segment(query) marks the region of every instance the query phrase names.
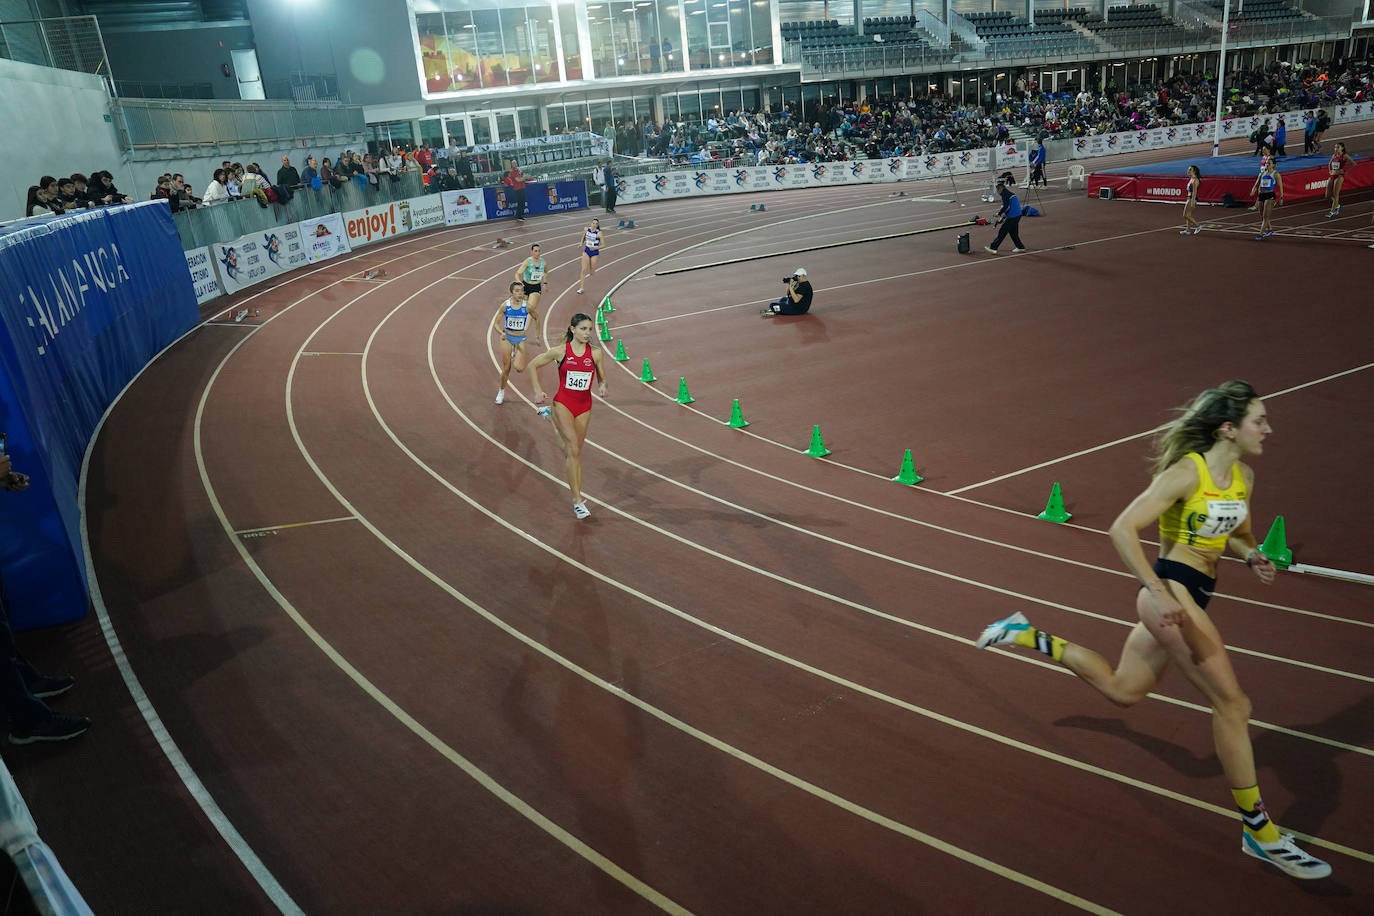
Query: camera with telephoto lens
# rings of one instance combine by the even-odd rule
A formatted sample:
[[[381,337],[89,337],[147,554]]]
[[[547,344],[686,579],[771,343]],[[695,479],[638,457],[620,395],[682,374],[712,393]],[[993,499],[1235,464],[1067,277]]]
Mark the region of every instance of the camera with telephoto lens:
[[[782,282],[785,284],[790,284],[799,280],[798,276],[794,275],[783,278]]]

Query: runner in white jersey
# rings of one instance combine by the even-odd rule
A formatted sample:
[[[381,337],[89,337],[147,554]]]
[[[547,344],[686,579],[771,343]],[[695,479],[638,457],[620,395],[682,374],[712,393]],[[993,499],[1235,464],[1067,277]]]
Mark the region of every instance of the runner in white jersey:
[[[524,372],[528,361],[526,339],[527,335],[532,332],[538,321],[538,315],[533,306],[525,301],[522,281],[514,281],[509,286],[509,298],[502,303],[494,317],[493,327],[501,337],[501,368],[499,389],[493,401],[498,405],[504,402],[506,384],[512,367],[517,372]]]
[[[583,293],[587,278],[595,274],[596,266],[596,259],[600,253],[601,243],[599,220],[593,218],[584,231],[584,236],[582,242],[581,271],[577,293]]]

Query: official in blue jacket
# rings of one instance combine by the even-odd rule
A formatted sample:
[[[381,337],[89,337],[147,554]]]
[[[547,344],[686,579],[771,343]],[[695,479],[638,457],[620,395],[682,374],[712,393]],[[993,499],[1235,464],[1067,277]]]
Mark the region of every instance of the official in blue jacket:
[[[1022,214],[1022,206],[1014,190],[1015,186],[1014,178],[1010,172],[1000,175],[995,186],[1002,198],[1002,206],[997,215],[1000,219],[999,232],[991,245],[984,248],[988,253],[998,254],[998,247],[1006,237],[1010,236],[1018,253],[1027,251],[1019,236],[1019,224]]]
[[[1047,159],[1047,152],[1042,140],[1037,140],[1030,153],[1029,161],[1031,169],[1029,184],[1033,187],[1038,183],[1048,188],[1048,184],[1044,169]]]

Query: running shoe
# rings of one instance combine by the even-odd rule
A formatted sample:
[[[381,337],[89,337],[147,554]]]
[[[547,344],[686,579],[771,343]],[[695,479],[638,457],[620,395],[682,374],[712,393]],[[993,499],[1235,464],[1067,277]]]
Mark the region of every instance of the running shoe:
[[[580,287],[576,289],[576,293],[581,295],[584,291],[582,287]]]
[[[1201,230],[1202,232],[1202,227],[1197,227],[1192,230],[1192,231],[1194,235],[1200,234]]]
[[[1011,643],[1019,633],[1027,630],[1031,627],[1024,613],[1017,612],[1011,616],[988,626],[982,633],[974,645],[981,649]]]
[[[1014,248],[1014,253],[1026,253],[1029,249],[1022,247],[1018,248]]]
[[[591,514],[584,502],[577,502],[573,504],[573,511],[576,518],[580,520],[586,520]]]
[[[1268,238],[1274,235],[1275,231],[1271,229],[1264,232],[1262,235],[1263,238]]]
[[[551,418],[551,408],[547,406],[540,406],[536,408],[536,413],[543,418],[547,419]]]
[[[1263,240],[1267,236],[1263,233],[1262,233],[1255,236],[1255,240]]]
[[[53,714],[27,729],[14,729],[9,735],[8,742],[18,745],[40,742],[53,742],[69,740],[84,734],[91,727],[91,721],[85,717]]]
[[[995,255],[998,254],[998,250],[994,248],[989,246],[985,246],[984,251]]]
[[[1306,853],[1297,846],[1295,839],[1291,834],[1281,834],[1281,839],[1273,843],[1263,843],[1256,840],[1247,832],[1243,832],[1242,852],[1273,865],[1288,875],[1301,879],[1317,879],[1327,877],[1333,872],[1329,864]]]
[[[1185,228],[1184,230],[1180,231],[1179,235],[1191,235],[1196,233],[1190,228]]]
[[[1374,244],[1372,244],[1366,247],[1369,247],[1367,248],[1374,249]]]
[[[499,405],[503,403],[505,398],[505,391],[503,387],[502,389],[498,389],[498,391],[494,399],[494,403]]]

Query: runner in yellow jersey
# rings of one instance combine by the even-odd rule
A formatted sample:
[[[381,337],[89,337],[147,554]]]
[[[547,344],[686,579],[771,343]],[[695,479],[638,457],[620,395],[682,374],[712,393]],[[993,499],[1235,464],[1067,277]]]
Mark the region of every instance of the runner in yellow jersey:
[[[1253,487],[1253,471],[1239,459],[1260,454],[1270,429],[1264,405],[1249,383],[1234,380],[1202,393],[1159,438],[1153,482],[1118,516],[1109,533],[1126,567],[1141,582],[1136,601],[1139,622],[1132,628],[1115,669],[1102,655],[1032,626],[1021,612],[987,627],[975,644],[980,648],[1011,644],[1036,649],[1060,663],[1119,706],[1130,706],[1147,696],[1171,665],[1176,666],[1210,701],[1216,751],[1243,819],[1242,851],[1299,878],[1323,878],[1331,873],[1330,865],[1304,852],[1271,821],[1260,796],[1248,727],[1252,704],[1239,685],[1220,634],[1204,609],[1214,592],[1217,562],[1228,547],[1241,557],[1265,585],[1275,580],[1275,567],[1259,549],[1251,529],[1248,503]],[[1140,530],[1158,521],[1161,540],[1159,559],[1151,567],[1139,539]]]

